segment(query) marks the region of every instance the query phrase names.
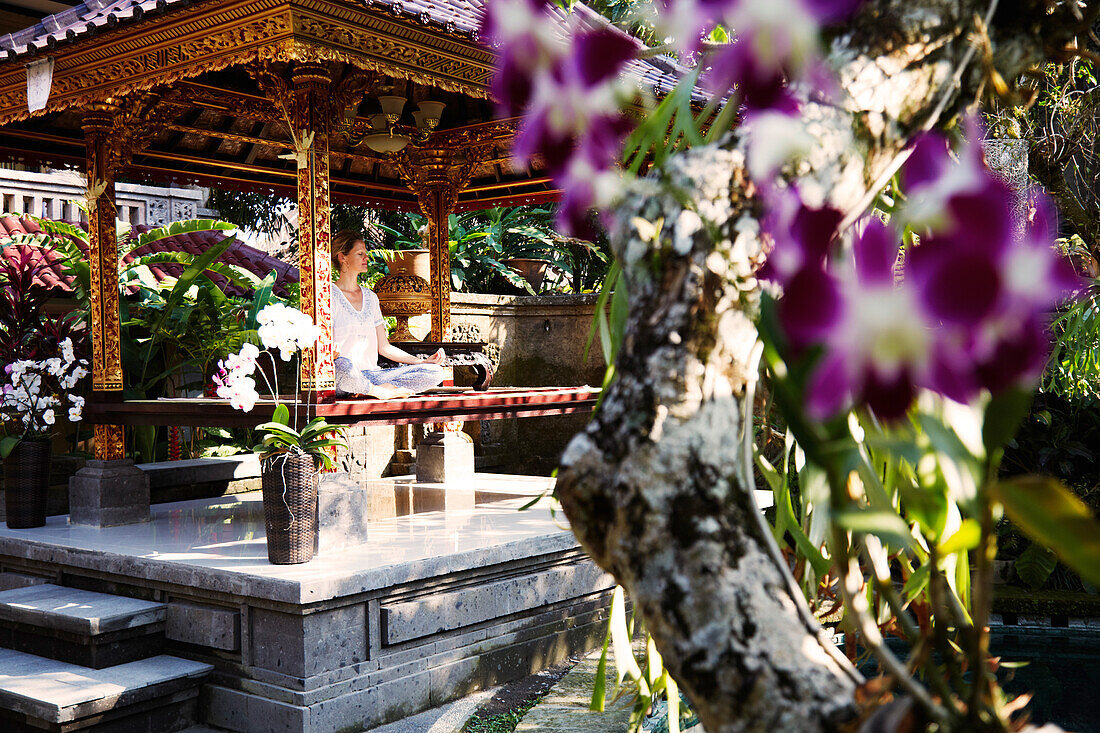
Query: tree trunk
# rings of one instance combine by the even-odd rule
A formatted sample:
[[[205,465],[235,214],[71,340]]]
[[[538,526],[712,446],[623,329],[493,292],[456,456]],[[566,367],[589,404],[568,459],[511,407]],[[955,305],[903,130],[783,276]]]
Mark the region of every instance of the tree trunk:
[[[810,616],[753,498],[751,458],[741,441],[746,392],[753,379],[755,264],[762,255],[752,185],[746,178],[744,140],[732,133],[722,145],[671,157],[669,164],[633,185],[620,207],[611,240],[622,267],[630,303],[628,327],[616,360],[617,379],[606,392],[600,412],[565,451],[556,490],[578,538],[597,563],[615,575],[637,605],[669,670],[692,700],[708,733],[754,730],[830,731],[857,714],[854,693],[859,677]],[[899,154],[914,133],[957,111],[982,81],[985,67],[966,40],[990,6],[961,0],[884,0],[870,4],[831,46],[830,63],[838,71],[846,97],[841,105],[805,105],[804,113],[819,144],[797,171],[801,196],[811,205],[828,202],[845,212],[859,212],[899,165]],[[1059,46],[1073,31],[1065,7],[1046,15],[1043,4],[1024,2],[992,18],[993,56],[1003,77],[1010,79],[1041,56],[1044,44]]]

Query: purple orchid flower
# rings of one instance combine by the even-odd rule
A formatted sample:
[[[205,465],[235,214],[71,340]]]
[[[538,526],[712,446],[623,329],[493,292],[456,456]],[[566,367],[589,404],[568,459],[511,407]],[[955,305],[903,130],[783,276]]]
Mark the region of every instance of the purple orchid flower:
[[[773,249],[758,274],[761,279],[774,281],[786,289],[790,281],[805,269],[823,270],[830,245],[836,234],[836,229],[842,219],[842,213],[830,207],[815,209],[804,206],[796,189],[766,190],[762,198],[768,210],[762,222],[764,232],[772,239]]]
[[[824,351],[807,384],[806,407],[809,414],[818,419],[827,418],[854,401],[869,406],[881,419],[893,419],[903,415],[916,393],[917,387],[930,368],[930,348],[933,338],[932,324],[923,319],[914,292],[895,283],[895,269],[898,253],[898,237],[892,229],[876,220],[871,220],[854,243],[854,264],[835,278],[835,295],[824,301],[821,309],[830,316],[816,315],[813,322],[820,334],[818,341]],[[794,292],[798,283],[792,282],[784,301]],[[788,328],[789,315],[782,320]]]
[[[704,81],[717,93],[722,95],[735,86],[739,89],[743,104],[749,109],[768,109],[789,110],[796,104],[787,84],[791,80],[808,80],[812,89],[821,80],[819,56],[820,35],[824,26],[841,22],[850,16],[863,4],[863,0],[722,0],[717,2],[698,0],[669,0],[657,9],[663,29],[685,53],[697,53],[701,46],[701,40],[718,25],[734,29],[735,41],[711,53],[704,63],[709,67]]]
[[[968,402],[982,390],[996,392],[1032,381],[1043,368],[1049,348],[1048,326],[1051,310],[1081,287],[1072,265],[1051,246],[1057,233],[1056,214],[1049,197],[1040,192],[1031,195],[1031,212],[1021,234],[1014,222],[1014,200],[1010,192],[984,165],[978,143],[965,143],[954,160],[942,136],[922,137],[903,176],[907,201],[898,219],[914,227],[919,221],[920,240],[900,263],[897,233],[875,220],[854,240],[852,265],[838,271],[821,245],[824,235],[812,236],[814,218],[826,216],[780,196],[767,223],[777,242],[769,263],[785,291],[779,305],[779,316],[796,354],[818,346],[822,351],[806,386],[806,409],[813,418],[824,419],[853,403],[866,405],[884,420],[903,416],[919,388],[928,388],[956,401]]]
[[[607,174],[615,170],[625,136],[631,127],[622,110],[618,87],[627,62],[638,52],[637,42],[625,33],[609,27],[593,28],[573,22],[566,27],[552,15],[549,4],[540,0],[497,0],[489,4],[483,29],[485,37],[497,42],[500,61],[491,89],[503,114],[513,115],[522,112],[526,118],[514,142],[513,157],[523,165],[537,158],[565,192],[558,223],[566,233],[579,233],[588,227],[588,210],[608,204]],[[568,31],[568,43],[554,34]]]

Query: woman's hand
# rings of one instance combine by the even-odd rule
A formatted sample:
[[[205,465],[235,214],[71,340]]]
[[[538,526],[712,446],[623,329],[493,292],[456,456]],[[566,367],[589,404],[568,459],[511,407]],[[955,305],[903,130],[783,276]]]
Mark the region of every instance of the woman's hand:
[[[443,348],[439,348],[436,352],[429,356],[423,357],[422,361],[426,363],[438,364],[441,365],[445,359],[445,352]]]

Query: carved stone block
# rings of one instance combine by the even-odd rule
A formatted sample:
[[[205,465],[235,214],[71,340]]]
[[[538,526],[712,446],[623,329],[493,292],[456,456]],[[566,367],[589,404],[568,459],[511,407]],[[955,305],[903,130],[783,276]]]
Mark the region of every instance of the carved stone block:
[[[149,478],[129,459],[116,460],[91,460],[70,479],[69,490],[70,523],[105,527],[150,521],[150,499]]]

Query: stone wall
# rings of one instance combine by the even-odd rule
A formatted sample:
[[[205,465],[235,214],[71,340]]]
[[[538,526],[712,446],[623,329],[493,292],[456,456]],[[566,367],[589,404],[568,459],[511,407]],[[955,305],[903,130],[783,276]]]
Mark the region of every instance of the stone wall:
[[[85,217],[77,204],[85,199],[86,187],[84,176],[76,171],[54,171],[42,173],[31,171],[3,170],[0,174],[0,203],[6,213],[38,216],[56,220],[83,221]],[[204,190],[197,188],[180,188],[124,183],[116,184],[117,217],[122,221],[134,225],[160,226],[175,221],[210,215],[214,213],[203,208],[206,195]]]
[[[596,307],[597,295],[510,296],[452,293],[452,329],[476,329],[482,340],[499,348],[499,363],[492,384],[496,386],[573,386],[602,384],[605,368],[598,341],[593,344],[586,362],[584,354]],[[588,415],[564,416],[487,421],[482,424],[481,440],[488,444],[499,444],[502,461],[499,468],[507,472],[547,475],[557,466],[558,459],[571,437],[587,423]]]
[[[597,385],[602,382],[605,367],[597,342],[586,363],[584,353],[595,310],[597,295],[510,296],[452,293],[451,325],[473,325],[481,332],[482,340],[500,347],[499,365],[493,382],[494,386],[562,386]]]

